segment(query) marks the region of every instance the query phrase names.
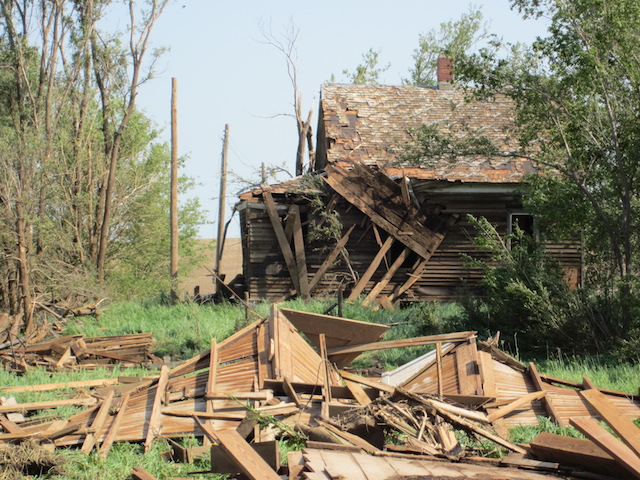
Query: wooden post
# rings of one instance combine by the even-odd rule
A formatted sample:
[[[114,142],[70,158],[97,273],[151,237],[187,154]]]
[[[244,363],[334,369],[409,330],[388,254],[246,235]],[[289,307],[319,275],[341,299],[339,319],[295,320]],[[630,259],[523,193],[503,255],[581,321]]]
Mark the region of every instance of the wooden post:
[[[226,201],[226,184],[228,155],[229,135],[230,127],[227,123],[225,127],[223,152],[221,162],[221,170],[219,198],[218,225],[218,230],[216,246],[216,259],[215,272],[218,278],[216,280],[216,294],[220,293],[222,287],[220,277],[221,279],[220,265],[223,252],[224,242],[224,229]]]
[[[170,270],[171,289],[170,292],[171,303],[174,304],[178,302],[177,284],[178,268],[178,143],[177,120],[177,80],[174,76],[172,80],[171,113],[171,169],[170,192]]]
[[[443,386],[442,363],[442,342],[436,342],[436,355],[437,377],[437,381],[438,395],[441,400],[443,396]]]

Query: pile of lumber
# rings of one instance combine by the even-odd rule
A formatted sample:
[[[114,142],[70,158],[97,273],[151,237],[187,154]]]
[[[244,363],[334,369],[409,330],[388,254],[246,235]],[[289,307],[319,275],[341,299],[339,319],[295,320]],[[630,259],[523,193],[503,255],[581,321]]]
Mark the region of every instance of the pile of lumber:
[[[541,375],[533,364],[523,365],[497,348],[494,341],[478,342],[473,331],[389,341],[382,340],[388,326],[273,307],[270,314],[220,342],[212,339],[210,349],[170,369],[163,365],[158,376],[139,379],[134,378],[25,387],[40,390],[71,387],[75,391],[57,402],[18,404],[5,399],[0,406],[0,445],[11,445],[34,437],[53,447],[79,446],[85,454],[96,450],[104,457],[116,441],[141,442],[148,450],[157,436],[170,439],[192,434],[203,438],[203,446],[191,451],[174,444],[173,460],[188,460],[210,449],[213,473],[241,474],[252,479],[277,479],[282,468],[276,440],[287,435],[305,442],[306,449],[289,454],[288,478],[327,479],[349,477],[366,480],[431,475],[446,478],[504,478],[541,479],[553,475],[586,475],[590,478],[640,478],[640,430],[632,422],[640,416],[640,399],[633,395],[597,389],[587,377],[580,384]],[[365,351],[433,344],[435,349],[395,370],[381,375],[360,375],[350,368],[352,361]],[[508,427],[537,423],[540,415],[562,425],[574,424],[589,440],[543,434],[526,446],[509,442]],[[85,405],[85,410],[67,419],[32,417],[29,413],[63,404]],[[462,438],[479,438],[493,450],[509,454],[501,459],[486,458]],[[597,420],[605,420],[620,437],[619,441],[602,430]],[[79,338],[70,337],[64,343],[73,354]],[[137,470],[134,478],[153,478],[146,472]],[[86,349],[94,352],[96,344],[83,339]],[[0,389],[0,395],[8,395],[16,390]]]
[[[151,353],[153,341],[152,334],[148,333],[126,335],[97,337],[86,337],[82,334],[59,336],[37,342],[29,342],[19,339],[0,345],[0,359],[5,369],[22,373],[26,372],[30,368],[41,368],[51,370],[58,370],[72,368],[81,368],[86,369],[105,366],[118,363],[125,366],[144,365],[162,362]]]

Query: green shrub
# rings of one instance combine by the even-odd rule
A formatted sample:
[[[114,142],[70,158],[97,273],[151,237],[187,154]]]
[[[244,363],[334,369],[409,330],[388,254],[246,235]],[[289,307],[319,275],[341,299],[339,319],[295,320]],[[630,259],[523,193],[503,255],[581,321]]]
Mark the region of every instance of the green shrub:
[[[480,330],[481,336],[490,336],[500,330],[504,348],[517,355],[542,358],[559,349],[568,355],[613,352],[628,360],[636,358],[638,354],[640,326],[640,299],[621,288],[582,288],[572,291],[564,281],[561,268],[555,260],[546,254],[543,240],[537,240],[519,230],[505,241],[487,220],[470,218],[479,233],[476,239],[477,246],[490,254],[490,261],[468,258],[469,264],[482,270],[485,276],[481,282],[482,295],[463,293],[459,299],[464,311],[458,320],[460,328]]]

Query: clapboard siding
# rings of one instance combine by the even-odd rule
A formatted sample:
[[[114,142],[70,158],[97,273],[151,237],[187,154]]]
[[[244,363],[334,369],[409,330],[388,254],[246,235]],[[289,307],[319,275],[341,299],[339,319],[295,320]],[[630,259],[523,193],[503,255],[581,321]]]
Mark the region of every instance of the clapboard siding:
[[[430,205],[439,205],[444,213],[461,215],[458,222],[451,227],[437,251],[433,255],[420,278],[407,293],[407,300],[454,299],[458,288],[465,286],[474,287],[482,277],[480,269],[468,267],[465,256],[488,260],[488,254],[477,249],[474,244],[475,229],[467,218],[467,214],[487,218],[502,236],[506,235],[508,224],[508,213],[522,209],[515,195],[475,195],[459,196],[430,194],[420,199]],[[274,300],[287,295],[293,288],[288,271],[268,215],[260,202],[247,202],[246,207],[241,213],[241,220],[243,240],[244,273],[251,298]],[[344,234],[352,225],[356,225],[346,246],[350,266],[340,257],[311,294],[314,296],[333,295],[342,284],[348,292],[366,270],[379,249],[370,220],[361,212],[342,200],[334,207],[340,216]],[[575,241],[564,244],[547,244],[547,251],[560,262],[567,275],[567,279],[574,284],[579,283],[581,259],[579,246]],[[302,215],[308,220],[303,225],[305,236],[305,249],[309,280],[318,270],[336,241],[308,243],[307,233],[308,223],[312,215],[306,204],[300,204]],[[418,258],[414,253],[380,294],[387,295],[409,278],[413,264]],[[380,280],[403,247],[394,245],[386,255],[388,261],[383,261],[365,288],[365,294]],[[275,201],[282,205],[292,201],[286,197],[274,196]],[[287,209],[278,209],[279,216],[284,220]],[[378,229],[384,242],[386,233]],[[357,275],[355,279],[351,270]]]

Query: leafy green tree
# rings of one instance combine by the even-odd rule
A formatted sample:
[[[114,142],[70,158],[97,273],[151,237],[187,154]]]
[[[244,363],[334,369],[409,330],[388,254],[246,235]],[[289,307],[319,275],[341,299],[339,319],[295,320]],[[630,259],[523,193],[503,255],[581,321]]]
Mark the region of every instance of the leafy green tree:
[[[488,38],[487,25],[483,19],[483,15],[480,9],[471,5],[469,11],[465,13],[457,20],[451,20],[441,23],[439,28],[431,30],[419,36],[418,46],[414,51],[412,57],[414,62],[409,71],[409,77],[403,80],[404,84],[419,85],[435,85],[436,79],[437,60],[440,54],[445,54],[455,61],[483,40]]]
[[[612,334],[618,342],[638,346],[629,340],[639,331],[637,290],[639,285],[640,211],[640,119],[637,106],[640,102],[640,64],[637,59],[637,46],[640,42],[640,4],[632,0],[607,1],[603,0],[513,0],[511,4],[527,18],[550,18],[547,36],[538,39],[529,48],[515,47],[495,41],[477,53],[460,57],[456,63],[457,81],[467,87],[470,98],[489,100],[500,95],[513,101],[515,118],[512,145],[496,145],[480,131],[473,131],[464,125],[452,127],[461,135],[442,136],[435,125],[426,125],[415,132],[415,143],[410,148],[409,158],[425,161],[441,156],[479,155],[530,159],[543,174],[532,175],[524,196],[525,205],[538,219],[544,231],[553,236],[582,236],[587,259],[585,285],[577,310],[590,315],[602,336]]]
[[[529,49],[515,48],[505,57],[503,44],[497,41],[477,53],[460,58],[456,65],[459,82],[469,87],[468,93],[476,98],[488,99],[496,95],[504,95],[512,100],[515,109],[514,146],[496,145],[487,137],[459,126],[460,138],[444,137],[438,133],[437,125],[426,125],[416,133],[412,156],[426,160],[439,155],[479,154],[491,156],[528,158],[542,169],[549,169],[547,176],[536,176],[530,180],[535,187],[527,197],[530,205],[545,221],[545,228],[566,233],[584,232],[588,248],[610,264],[609,277],[621,280],[629,287],[637,273],[640,236],[637,211],[640,198],[640,163],[638,157],[640,142],[640,122],[636,107],[640,100],[640,68],[635,51],[640,38],[636,25],[640,18],[640,3],[628,0],[611,3],[604,0],[590,0],[539,2],[535,0],[520,0],[511,2],[527,17],[544,16],[551,19],[548,36],[537,40]]]
[[[150,32],[168,0],[126,0],[131,22],[123,42],[122,34],[101,30],[102,20],[110,1],[79,2],[70,0],[47,2],[0,0],[0,253],[0,310],[23,315],[25,331],[32,330],[34,305],[44,302],[83,302],[100,295],[112,296],[116,278],[125,272],[133,279],[136,274],[157,289],[162,288],[161,275],[167,275],[159,256],[164,240],[168,214],[165,200],[167,188],[165,147],[156,145],[157,133],[149,120],[136,109],[135,100],[139,88],[153,72],[154,52],[147,52]],[[191,222],[198,218],[196,206],[186,204],[185,213]],[[142,244],[135,257],[128,254]],[[182,234],[193,236],[188,225]]]
[[[640,4],[630,0],[611,2],[603,0],[586,0],[543,2],[520,0],[511,3],[527,17],[545,16],[551,18],[548,36],[535,42],[523,61],[513,62],[497,55],[497,50],[485,50],[469,57],[462,67],[464,77],[484,93],[503,94],[513,99],[516,108],[519,149],[503,153],[496,149],[495,154],[529,157],[542,167],[548,167],[555,173],[533,182],[538,188],[530,203],[539,213],[546,212],[547,223],[562,229],[583,229],[590,249],[599,252],[601,259],[609,259],[611,277],[621,279],[628,289],[638,272],[638,250],[640,239],[638,212],[640,197],[640,121],[636,108],[640,100],[640,67],[636,53],[640,37],[637,25],[640,20]]]
[[[372,48],[362,55],[362,63],[356,66],[355,71],[351,72],[347,69],[342,72],[349,80],[352,84],[377,84],[379,80],[380,75],[390,68],[390,64],[386,64],[385,66],[380,66],[380,51],[377,51]]]

